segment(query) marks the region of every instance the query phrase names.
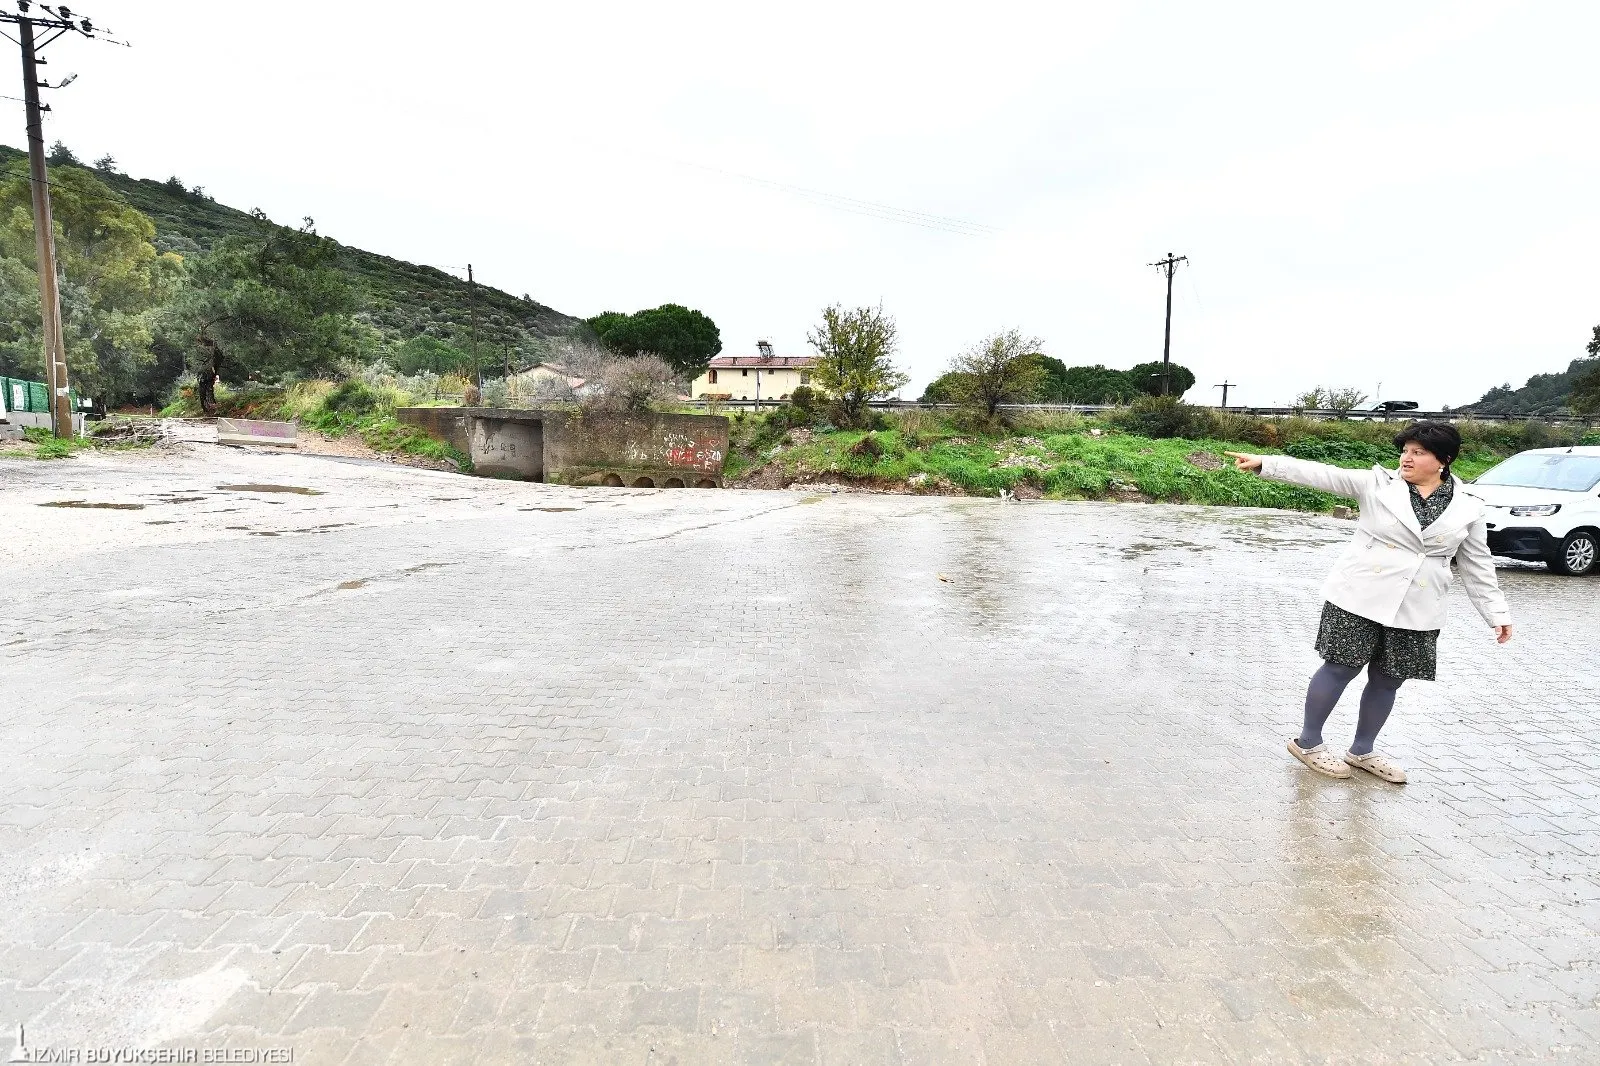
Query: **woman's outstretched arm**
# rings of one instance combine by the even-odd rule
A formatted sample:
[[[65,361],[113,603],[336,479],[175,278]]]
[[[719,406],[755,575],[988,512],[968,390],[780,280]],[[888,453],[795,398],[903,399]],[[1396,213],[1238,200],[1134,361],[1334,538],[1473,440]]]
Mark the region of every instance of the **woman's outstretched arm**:
[[[1358,500],[1373,487],[1373,474],[1368,470],[1351,470],[1279,455],[1260,456],[1243,453],[1225,452],[1235,460],[1236,469],[1248,472],[1258,472],[1269,479],[1288,482]]]
[[[1458,571],[1463,587],[1472,603],[1487,623],[1496,630],[1499,642],[1504,643],[1511,638],[1511,618],[1508,605],[1498,585],[1497,574],[1487,542],[1485,521],[1481,518],[1470,527],[1467,537],[1457,550]]]

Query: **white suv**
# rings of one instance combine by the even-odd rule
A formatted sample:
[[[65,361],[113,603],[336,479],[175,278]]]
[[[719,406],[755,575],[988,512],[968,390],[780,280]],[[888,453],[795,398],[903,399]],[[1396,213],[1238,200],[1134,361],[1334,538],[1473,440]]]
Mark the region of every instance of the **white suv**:
[[[1529,450],[1513,456],[1476,478],[1469,491],[1485,503],[1489,547],[1492,553],[1515,559],[1546,562],[1554,572],[1583,576],[1600,571],[1600,447],[1571,447]]]

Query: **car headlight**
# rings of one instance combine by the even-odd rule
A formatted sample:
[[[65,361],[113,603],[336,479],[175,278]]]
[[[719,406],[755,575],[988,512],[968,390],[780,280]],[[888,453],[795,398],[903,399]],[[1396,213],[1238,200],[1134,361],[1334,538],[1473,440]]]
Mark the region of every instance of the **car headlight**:
[[[1514,506],[1509,510],[1513,516],[1524,517],[1538,517],[1554,515],[1560,510],[1561,504],[1534,504],[1530,505]]]

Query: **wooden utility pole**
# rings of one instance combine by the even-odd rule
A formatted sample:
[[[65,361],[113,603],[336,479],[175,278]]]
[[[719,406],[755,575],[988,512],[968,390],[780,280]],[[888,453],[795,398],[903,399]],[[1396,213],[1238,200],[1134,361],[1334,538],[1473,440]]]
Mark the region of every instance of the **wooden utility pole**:
[[[1170,251],[1166,258],[1150,265],[1162,270],[1165,274],[1167,282],[1166,293],[1166,311],[1163,355],[1162,396],[1170,395],[1170,349],[1172,302],[1172,280],[1179,263],[1186,262],[1187,257],[1176,257]]]
[[[1228,392],[1233,387],[1238,387],[1233,383],[1225,381],[1223,384],[1212,386],[1215,388],[1219,388],[1223,390],[1222,395],[1221,408],[1226,409],[1228,405]]]
[[[45,376],[49,392],[53,431],[56,437],[73,437],[73,425],[63,336],[50,196],[45,157],[33,21],[24,19],[19,24],[22,59],[26,121],[38,274],[41,295]]]
[[[472,264],[468,263],[467,267],[469,288],[469,305],[470,339],[473,357],[475,384],[481,394],[482,384],[482,375],[477,341],[476,300],[476,290]]]
[[[37,53],[63,35],[76,34],[95,40],[106,31],[81,16],[75,19],[68,7],[39,4],[46,16],[30,15],[34,0],[17,0],[18,14],[0,13],[0,23],[16,24],[22,57],[24,99],[37,264],[41,296],[43,355],[46,383],[49,391],[53,433],[60,438],[74,435],[65,350],[49,187],[42,131],[42,112],[51,108],[40,103],[38,89],[52,87],[38,78],[38,66],[46,63]],[[42,41],[36,40],[36,29],[49,35]]]

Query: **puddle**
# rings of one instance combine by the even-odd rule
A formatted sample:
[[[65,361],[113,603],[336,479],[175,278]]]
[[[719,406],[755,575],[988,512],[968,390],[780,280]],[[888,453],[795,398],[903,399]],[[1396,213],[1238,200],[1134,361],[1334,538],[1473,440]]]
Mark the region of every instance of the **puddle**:
[[[219,491],[249,492],[258,493],[291,493],[303,495],[322,495],[323,491],[297,486],[270,484],[243,484],[239,485],[223,485],[217,487]]]
[[[413,566],[405,569],[404,573],[416,573],[432,569],[443,568],[451,564],[429,562]]]
[[[367,579],[357,579],[339,583],[337,588],[343,590],[350,590],[362,588],[367,584]]]
[[[347,527],[353,525],[353,523],[345,522],[341,522],[297,529],[289,531],[296,533],[319,533],[338,528]]]
[[[175,520],[152,520],[144,523],[144,524],[155,525],[162,525],[177,524]]]
[[[194,502],[201,502],[205,500],[204,496],[181,496],[163,499],[162,503],[173,504],[180,504]]]
[[[277,531],[256,531],[249,534],[254,536],[273,537],[281,536],[281,533]]]
[[[86,509],[135,510],[144,509],[145,505],[141,504],[121,503],[92,502],[80,500],[66,500],[64,501],[53,501],[40,504],[37,506],[57,508]]]
[[[575,507],[551,506],[535,506],[531,507],[518,508],[522,511],[559,512],[565,512],[581,510],[581,508]]]

